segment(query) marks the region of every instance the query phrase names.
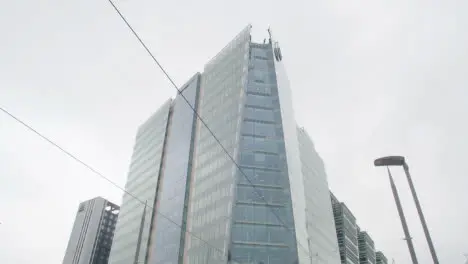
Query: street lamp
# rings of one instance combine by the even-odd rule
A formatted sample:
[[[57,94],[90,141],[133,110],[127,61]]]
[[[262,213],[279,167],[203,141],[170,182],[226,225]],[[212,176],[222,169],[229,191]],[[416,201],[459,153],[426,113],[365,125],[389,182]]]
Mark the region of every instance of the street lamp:
[[[394,186],[393,178],[391,176],[388,166],[402,166],[405,172],[410,188],[413,197],[418,213],[431,254],[434,264],[439,264],[438,258],[436,254],[435,250],[428,228],[417,196],[416,191],[411,178],[409,171],[409,167],[405,160],[405,158],[401,156],[387,156],[375,160],[374,163],[375,166],[387,166],[388,172],[392,186],[392,191],[394,188],[394,197],[396,195],[395,200],[399,200],[398,195]],[[401,208],[401,203],[398,207],[399,201],[397,205],[402,223],[404,222],[406,223],[403,212]],[[414,247],[413,249],[412,258],[415,264],[416,257],[414,253]],[[408,243],[408,247],[412,246],[412,242]],[[405,236],[410,234],[405,232]],[[407,241],[410,241],[407,236]]]
[[[388,167],[387,168],[388,174],[391,186],[392,191],[395,201],[399,215],[402,225],[405,236],[405,237],[413,264],[418,264],[417,258],[409,231],[404,213],[402,208],[401,205],[400,199],[392,176],[390,171]],[[375,165],[378,166],[385,166],[383,165]]]

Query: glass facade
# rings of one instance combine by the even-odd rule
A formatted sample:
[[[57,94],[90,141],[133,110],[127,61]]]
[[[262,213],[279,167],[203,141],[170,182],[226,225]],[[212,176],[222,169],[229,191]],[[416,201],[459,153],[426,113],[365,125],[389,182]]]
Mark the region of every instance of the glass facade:
[[[297,125],[295,120],[295,116],[292,103],[292,95],[285,69],[280,54],[278,43],[274,41],[272,43],[271,53],[275,57],[274,62],[278,94],[282,119],[284,138],[285,151],[288,169],[287,173],[289,181],[292,207],[297,248],[298,259],[298,263],[311,263],[311,256],[308,244],[307,224],[305,191],[304,186],[304,176],[302,172],[302,166],[300,156],[299,140],[297,132]]]
[[[95,252],[93,255],[93,259],[92,264],[107,264],[108,262],[115,229],[118,216],[119,207],[109,202],[107,202],[105,207],[103,211],[103,215],[101,219],[99,233],[94,248]]]
[[[325,168],[322,160],[316,151],[313,143],[307,132],[301,128],[297,128],[297,133],[299,141],[299,146],[302,170],[304,179],[304,183],[306,206],[306,219],[308,239],[308,244],[312,261],[314,263],[339,263],[340,261],[336,231],[334,223],[334,218]]]
[[[331,199],[333,206],[333,211],[335,220],[335,224],[337,235],[341,261],[342,264],[359,264],[358,237],[356,219],[354,216],[344,203],[339,202],[339,200],[331,193]]]
[[[110,256],[109,263],[114,264],[123,264],[134,263],[138,261],[144,261],[147,253],[147,243],[150,233],[153,212],[150,208],[155,208],[154,204],[163,154],[171,103],[169,99],[160,109],[143,124],[139,128],[137,134],[133,151],[132,159],[125,188],[130,193],[139,199],[138,200],[128,194],[124,194],[113,243]],[[145,206],[139,201],[146,201],[149,207],[145,210]],[[145,220],[142,226],[142,219]]]
[[[359,258],[360,264],[375,264],[376,262],[376,258],[374,241],[371,238],[367,232],[361,231],[360,231],[358,227],[358,238]]]
[[[185,237],[185,220],[187,212],[188,190],[190,183],[191,166],[194,137],[194,128],[196,120],[196,116],[191,107],[196,109],[200,78],[200,74],[197,74],[181,88],[181,92],[190,105],[179,94],[174,100],[172,106],[172,110],[164,154],[163,172],[160,177],[160,185],[158,189],[157,206],[157,211],[162,214],[154,215],[153,227],[150,241],[149,252],[146,263],[156,264],[177,263],[182,263],[183,255],[183,248]]]
[[[120,207],[100,197],[95,198],[84,202],[79,205],[76,217],[63,262],[63,264],[107,264],[113,238],[116,222]]]
[[[185,263],[195,264],[216,263],[227,263],[233,197],[237,170],[234,163],[224,151],[220,143],[232,157],[236,157],[239,136],[243,89],[246,79],[250,33],[250,26],[245,29],[232,41],[211,61],[205,67],[200,88],[199,113],[210,129],[198,121],[197,132],[194,151],[194,170],[191,182],[190,201],[187,223],[188,228],[193,235],[187,236]],[[217,137],[218,141],[212,136],[211,132]]]
[[[297,257],[291,199],[288,176],[288,169],[285,150],[282,120],[275,74],[271,44],[255,44],[250,44],[248,79],[245,89],[245,99],[243,105],[243,114],[240,143],[239,161],[243,174],[238,170],[236,194],[232,218],[231,241],[231,249],[232,259],[240,263],[261,263],[270,264],[297,263]]]
[[[376,264],[388,264],[388,261],[384,254],[380,251],[379,251],[377,252],[376,253]]]

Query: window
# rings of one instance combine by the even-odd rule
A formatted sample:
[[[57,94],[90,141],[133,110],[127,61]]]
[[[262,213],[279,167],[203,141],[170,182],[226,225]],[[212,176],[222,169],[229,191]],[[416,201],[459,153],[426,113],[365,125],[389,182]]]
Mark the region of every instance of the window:
[[[270,109],[265,109],[257,107],[253,107],[249,106],[245,108],[245,118],[252,119],[250,120],[255,120],[269,122],[275,122],[275,117],[274,112]]]
[[[268,85],[257,85],[254,83],[261,83],[264,81],[255,80],[253,84],[247,86],[247,92],[251,94],[268,96],[271,95],[271,87]]]
[[[254,160],[257,162],[264,162],[266,159],[265,154],[263,153],[254,153]]]
[[[255,59],[262,60],[268,60],[268,58],[261,56],[254,56]]]

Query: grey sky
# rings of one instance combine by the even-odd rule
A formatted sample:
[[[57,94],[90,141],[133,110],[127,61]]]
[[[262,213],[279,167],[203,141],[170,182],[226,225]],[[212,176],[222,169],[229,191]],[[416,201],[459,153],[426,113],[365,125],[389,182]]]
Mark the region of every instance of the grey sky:
[[[457,0],[372,1],[368,0],[340,1],[216,1],[212,0],[180,1],[121,0],[116,2],[178,84],[184,83],[248,23],[253,23],[254,39],[260,41],[267,36],[266,29],[270,24],[281,46],[293,92],[297,120],[308,130],[326,164],[331,188],[340,200],[346,202],[357,218],[360,226],[371,234],[378,248],[399,264],[411,263],[384,170],[371,167],[373,158],[380,155],[401,154],[407,157],[441,263],[464,263],[463,253],[468,253],[468,181],[465,164],[468,153],[468,105],[468,66],[467,1]],[[169,97],[175,95],[174,90],[131,35],[106,1],[43,1],[18,0],[3,2],[0,9],[0,104],[123,186],[125,182],[136,127]],[[120,203],[121,192],[35,136],[5,115],[0,115],[0,263],[39,264],[61,263],[79,202],[99,195]],[[394,173],[421,263],[432,263],[403,172],[395,168]]]

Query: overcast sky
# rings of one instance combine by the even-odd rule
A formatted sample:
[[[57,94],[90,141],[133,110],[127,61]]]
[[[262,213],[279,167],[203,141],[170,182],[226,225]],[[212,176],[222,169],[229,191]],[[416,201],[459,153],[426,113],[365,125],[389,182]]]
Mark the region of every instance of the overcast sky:
[[[441,263],[462,264],[468,251],[468,181],[466,163],[468,155],[468,32],[468,1],[458,0],[377,1],[373,0],[287,1],[217,1],[213,0],[183,1],[120,0],[116,2],[178,84],[183,84],[243,28],[249,23],[253,24],[254,40],[262,41],[267,35],[266,28],[270,25],[281,46],[293,93],[297,121],[309,131],[326,165],[330,186],[338,198],[347,204],[358,219],[358,224],[370,233],[379,249],[399,264],[409,264],[410,260],[385,170],[373,168],[372,162],[375,157],[394,154],[406,156]],[[125,184],[136,128],[168,98],[175,95],[175,91],[130,33],[106,0],[48,1],[16,0],[2,2],[0,10],[0,105],[19,117],[121,185]],[[120,204],[122,193],[24,128],[6,115],[0,114],[0,263],[29,264],[46,264],[61,263],[79,202],[96,196],[102,196]],[[396,167],[394,173],[413,237],[420,263],[432,263],[404,174]]]

